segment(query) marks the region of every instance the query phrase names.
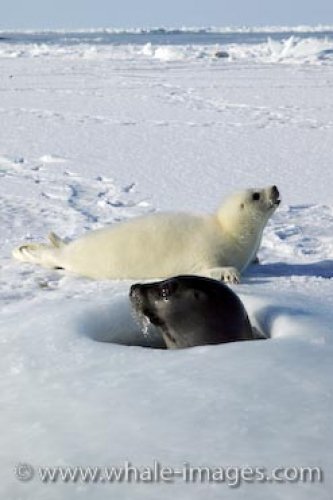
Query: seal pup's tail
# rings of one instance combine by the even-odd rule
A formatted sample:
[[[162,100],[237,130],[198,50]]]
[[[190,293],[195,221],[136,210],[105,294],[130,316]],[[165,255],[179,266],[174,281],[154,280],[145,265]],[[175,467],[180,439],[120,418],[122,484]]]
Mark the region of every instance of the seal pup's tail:
[[[61,250],[66,244],[59,236],[52,232],[48,236],[50,244],[36,243],[25,243],[15,248],[12,252],[13,257],[20,261],[34,263],[41,265],[48,268],[62,268],[60,261]]]

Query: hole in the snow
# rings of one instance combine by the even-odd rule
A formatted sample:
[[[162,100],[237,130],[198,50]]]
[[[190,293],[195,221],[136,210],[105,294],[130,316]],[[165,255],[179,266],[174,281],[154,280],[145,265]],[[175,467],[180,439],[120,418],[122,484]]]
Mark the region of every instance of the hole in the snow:
[[[299,327],[311,314],[302,308],[298,307],[290,308],[285,306],[275,305],[271,304],[257,309],[252,315],[251,321],[255,326],[267,339],[289,336],[292,331],[299,332]],[[282,330],[279,324],[284,319],[290,327],[285,326]]]
[[[112,300],[110,304],[105,304],[85,311],[80,319],[79,328],[79,333],[97,342],[101,342],[117,344],[128,346],[139,346],[147,348],[162,349],[167,348],[159,330],[150,324],[144,329],[134,317],[129,300],[127,295],[118,297]],[[252,323],[254,328],[256,337],[261,339],[270,338],[270,325],[266,322],[258,321],[254,317]]]
[[[114,299],[111,304],[98,307],[86,311],[80,320],[79,329],[80,334],[90,338],[95,341],[100,342],[119,344],[129,346],[139,346],[147,348],[166,349],[165,343],[159,331],[149,324],[146,332],[143,331],[133,317],[128,298],[127,296]]]

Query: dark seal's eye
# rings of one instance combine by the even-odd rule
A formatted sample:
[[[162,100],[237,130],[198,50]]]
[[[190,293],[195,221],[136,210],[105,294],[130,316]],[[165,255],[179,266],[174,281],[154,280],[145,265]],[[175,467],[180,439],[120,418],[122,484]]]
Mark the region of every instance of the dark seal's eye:
[[[171,295],[173,295],[177,289],[178,287],[178,283],[177,285],[176,281],[171,279],[162,283],[162,285],[159,289],[159,295],[163,300],[167,301]]]
[[[256,201],[260,200],[260,193],[256,192],[257,193],[253,193],[252,198],[255,202]]]

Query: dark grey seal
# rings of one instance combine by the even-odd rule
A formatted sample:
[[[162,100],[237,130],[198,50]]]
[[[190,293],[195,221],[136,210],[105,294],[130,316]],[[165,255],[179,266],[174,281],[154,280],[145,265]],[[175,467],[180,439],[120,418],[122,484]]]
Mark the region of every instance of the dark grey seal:
[[[215,52],[214,57],[217,58],[222,58],[226,59],[224,58],[229,58],[229,53],[225,51],[221,50],[219,50]]]
[[[167,347],[172,349],[189,347],[208,344],[218,344],[222,343],[263,338],[258,331],[251,326],[247,313],[240,299],[228,286],[217,280],[198,276],[184,275],[157,282],[145,284],[134,284],[130,290],[130,298],[134,311],[143,324],[148,321],[160,330]]]

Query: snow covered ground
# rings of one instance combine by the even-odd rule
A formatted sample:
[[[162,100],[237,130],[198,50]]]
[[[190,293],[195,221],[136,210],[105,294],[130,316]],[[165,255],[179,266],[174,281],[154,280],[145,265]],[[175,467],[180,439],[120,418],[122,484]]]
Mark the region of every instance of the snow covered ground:
[[[83,45],[72,46],[1,43],[0,48],[0,189],[2,245],[0,261],[1,425],[2,432],[0,454],[2,497],[8,500],[29,499],[171,499],[229,498],[266,499],[331,499],[333,485],[332,478],[333,272],[333,69],[330,40],[289,40],[283,42],[269,41],[264,45],[229,45],[230,59],[214,59],[215,46]],[[269,341],[195,348],[177,352],[162,351],[99,342],[111,328],[129,333],[136,329],[127,307],[128,282],[96,282],[12,261],[10,249],[28,239],[42,241],[51,229],[70,239],[85,231],[156,210],[212,211],[226,194],[243,187],[263,186],[275,183],[279,188],[284,202],[267,227],[259,257],[262,264],[252,267],[235,290],[240,294],[254,323],[272,337]],[[323,483],[245,483],[232,489],[225,483],[186,484],[179,477],[172,483],[68,483],[44,484],[38,479],[37,466],[121,466],[126,459],[138,467],[151,466],[155,459],[163,465],[179,468],[186,462],[194,466],[260,466],[269,469],[279,466],[319,466],[325,475]],[[18,462],[30,463],[37,471],[34,480],[17,481],[13,470]]]

